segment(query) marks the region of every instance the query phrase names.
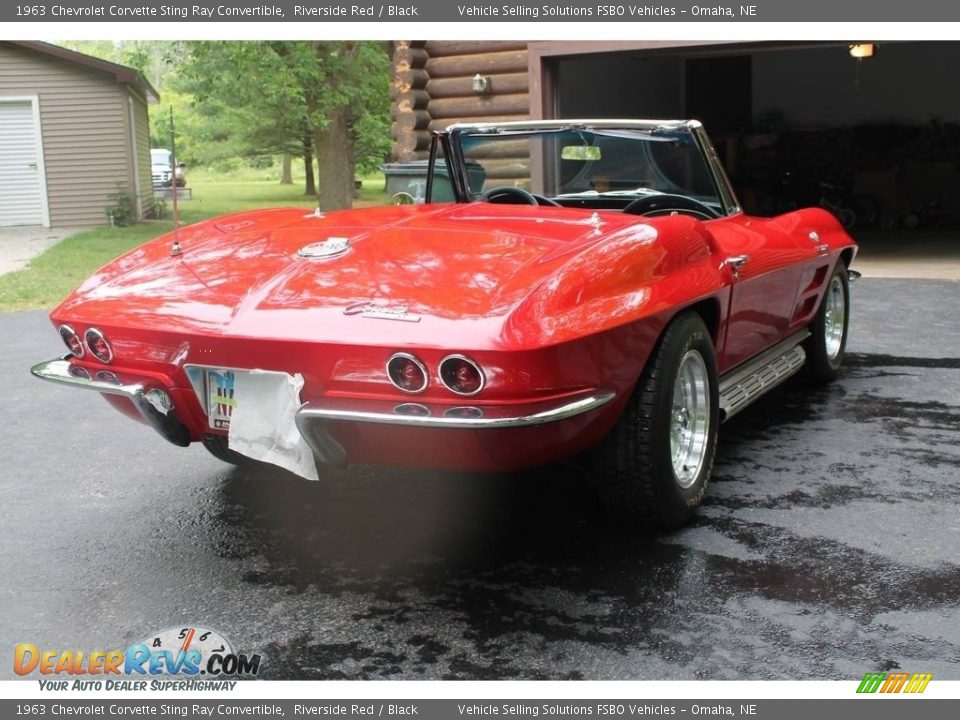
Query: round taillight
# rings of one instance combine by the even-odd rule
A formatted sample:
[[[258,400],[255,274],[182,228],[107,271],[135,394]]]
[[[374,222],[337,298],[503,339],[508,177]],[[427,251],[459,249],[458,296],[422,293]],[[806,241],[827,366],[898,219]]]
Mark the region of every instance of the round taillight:
[[[84,338],[86,347],[97,359],[104,363],[110,363],[113,358],[113,351],[102,332],[95,328],[91,328],[86,331]]]
[[[65,324],[59,326],[58,331],[63,341],[71,353],[78,358],[82,358],[85,354],[83,343],[78,335],[71,326]]]
[[[428,382],[428,376],[425,366],[415,357],[407,353],[396,353],[388,360],[386,368],[389,379],[394,386],[407,393],[419,393],[426,389]]]
[[[442,360],[439,367],[439,375],[442,383],[451,391],[460,395],[475,395],[483,389],[485,382],[484,374],[477,363],[462,355],[451,355]]]

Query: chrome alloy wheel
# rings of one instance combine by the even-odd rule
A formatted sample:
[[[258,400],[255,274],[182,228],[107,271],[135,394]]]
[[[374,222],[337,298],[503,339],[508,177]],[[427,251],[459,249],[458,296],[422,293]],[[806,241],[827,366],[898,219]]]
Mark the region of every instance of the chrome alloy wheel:
[[[698,351],[690,349],[682,358],[674,384],[672,410],[670,420],[670,449],[675,480],[680,487],[686,489],[694,485],[706,458],[711,419],[709,377],[704,359]]]
[[[843,343],[845,328],[846,304],[842,279],[838,276],[834,276],[831,281],[824,301],[825,305],[824,322],[824,344],[827,357],[830,361],[836,360],[840,353]]]

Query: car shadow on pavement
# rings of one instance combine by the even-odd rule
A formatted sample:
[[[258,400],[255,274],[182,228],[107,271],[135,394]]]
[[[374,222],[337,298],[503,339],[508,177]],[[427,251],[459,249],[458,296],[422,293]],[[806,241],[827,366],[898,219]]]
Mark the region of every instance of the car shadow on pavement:
[[[588,474],[574,462],[511,475],[480,475],[363,468],[329,471],[317,484],[265,467],[230,471],[215,494],[208,536],[217,555],[236,560],[242,582],[289,597],[320,620],[267,648],[271,678],[372,678],[551,679],[629,677],[725,678],[822,677],[849,667],[893,668],[909,644],[907,634],[877,631],[876,619],[954,612],[960,581],[957,565],[939,564],[939,555],[904,557],[886,544],[883,523],[908,522],[912,506],[938,494],[955,503],[957,491],[936,479],[955,456],[943,456],[934,469],[924,463],[929,428],[949,433],[958,412],[934,400],[883,395],[874,390],[912,365],[854,357],[837,384],[813,389],[795,381],[775,390],[722,427],[712,486],[700,514],[689,529],[656,537],[613,526],[596,499]],[[942,640],[913,649],[929,662],[945,650]],[[870,457],[896,470],[883,474],[873,470]],[[768,655],[775,645],[780,660],[771,666]]]

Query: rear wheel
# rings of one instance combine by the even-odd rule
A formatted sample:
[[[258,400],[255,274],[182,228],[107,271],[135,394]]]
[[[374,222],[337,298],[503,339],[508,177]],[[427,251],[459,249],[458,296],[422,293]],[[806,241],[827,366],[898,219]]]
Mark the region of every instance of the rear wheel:
[[[601,492],[609,511],[620,519],[653,530],[671,530],[687,523],[704,496],[713,465],[719,420],[717,371],[712,339],[700,315],[690,312],[677,317],[666,329],[650,357],[630,401],[618,423],[596,452],[595,463]]]
[[[807,359],[804,368],[804,376],[813,383],[824,383],[832,381],[837,375],[845,354],[849,319],[849,290],[846,264],[839,261],[829,282],[814,320],[810,326],[811,336],[804,343]]]

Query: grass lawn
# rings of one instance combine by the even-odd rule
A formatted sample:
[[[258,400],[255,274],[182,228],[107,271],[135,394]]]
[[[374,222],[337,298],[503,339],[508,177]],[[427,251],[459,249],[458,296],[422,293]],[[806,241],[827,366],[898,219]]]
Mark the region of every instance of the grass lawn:
[[[26,269],[0,276],[0,312],[17,310],[52,307],[95,270],[129,249],[172,230],[171,209],[168,202],[168,219],[147,221],[125,228],[93,228],[70,237],[32,261]],[[260,207],[299,206],[310,209],[316,205],[312,199],[304,197],[301,185],[285,186],[276,182],[254,181],[215,182],[204,177],[189,178],[194,199],[180,202],[181,226],[216,216]],[[382,174],[364,178],[360,196],[354,203],[355,207],[383,204],[387,202]]]

